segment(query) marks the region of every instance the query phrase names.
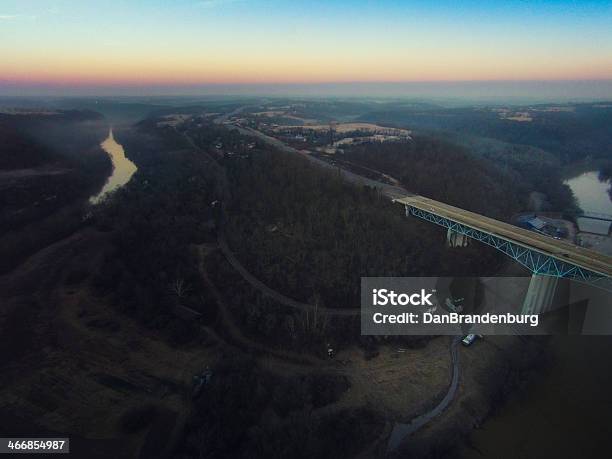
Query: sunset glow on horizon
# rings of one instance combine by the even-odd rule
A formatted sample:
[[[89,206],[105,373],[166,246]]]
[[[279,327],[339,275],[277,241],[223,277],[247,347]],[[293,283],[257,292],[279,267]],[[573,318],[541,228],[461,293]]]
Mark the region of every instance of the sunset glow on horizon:
[[[299,84],[357,82],[585,80],[610,80],[612,75],[612,3],[556,1],[538,2],[494,2],[471,1],[459,6],[454,2],[438,2],[434,7],[428,2],[380,1],[297,2],[236,0],[120,2],[114,0],[104,2],[47,1],[0,1],[0,89],[45,86],[62,88],[83,87],[195,86],[205,84]]]

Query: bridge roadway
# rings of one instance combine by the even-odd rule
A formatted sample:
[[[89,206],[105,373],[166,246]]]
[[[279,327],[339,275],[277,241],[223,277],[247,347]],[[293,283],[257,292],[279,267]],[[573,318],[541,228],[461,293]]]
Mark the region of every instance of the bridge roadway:
[[[229,127],[237,130],[242,134],[254,136],[275,147],[282,151],[298,154],[319,165],[326,168],[339,169],[346,180],[364,185],[372,186],[381,189],[382,193],[396,202],[411,206],[429,212],[501,238],[526,248],[537,251],[545,255],[602,275],[608,278],[612,278],[612,257],[607,256],[567,242],[533,232],[472,212],[417,195],[413,195],[408,191],[400,186],[387,184],[361,176],[333,165],[309,154],[305,151],[301,151],[287,145],[283,142],[254,129],[233,124]]]
[[[612,258],[573,244],[524,229],[472,212],[431,199],[415,195],[395,199],[393,201],[437,215],[507,240],[511,242],[537,251],[560,260],[612,278]]]

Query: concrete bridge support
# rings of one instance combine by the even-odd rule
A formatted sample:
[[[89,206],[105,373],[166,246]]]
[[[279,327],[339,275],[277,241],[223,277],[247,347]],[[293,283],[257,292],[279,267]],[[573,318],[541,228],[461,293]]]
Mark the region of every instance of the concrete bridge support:
[[[469,242],[469,238],[462,234],[458,233],[454,231],[449,228],[447,231],[447,242],[450,247],[466,247]]]
[[[559,279],[556,277],[538,274],[533,274],[524,300],[522,314],[539,314],[545,312],[550,309],[554,298],[557,285]]]

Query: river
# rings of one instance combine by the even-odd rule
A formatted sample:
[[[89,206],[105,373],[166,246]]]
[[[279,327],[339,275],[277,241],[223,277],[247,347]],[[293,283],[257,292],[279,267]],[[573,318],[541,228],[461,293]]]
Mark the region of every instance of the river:
[[[90,202],[94,204],[98,203],[106,194],[126,184],[131,178],[137,169],[136,165],[126,157],[123,147],[115,139],[113,135],[113,131],[111,127],[107,138],[101,143],[101,147],[107,152],[111,159],[113,164],[113,172],[108,178],[105,184],[99,193],[90,198]]]
[[[610,436],[610,424],[612,413],[612,336],[556,336],[551,338],[547,348],[553,357],[553,365],[542,372],[538,380],[529,385],[525,393],[511,395],[510,400],[471,434],[467,445],[460,448],[459,455],[463,458],[530,458],[555,457],[608,457],[612,440]],[[599,181],[599,172],[591,170],[576,175],[566,180],[583,211],[612,215],[612,202],[608,193],[610,183]],[[580,218],[579,225],[581,231],[607,232],[610,223]],[[593,249],[604,251],[603,243],[593,242]],[[610,238],[594,236],[593,240],[600,238],[610,241]]]
[[[469,446],[462,447],[459,453],[463,459],[492,458],[517,458],[528,459],[573,457],[574,458],[609,457],[610,439],[610,424],[612,408],[612,365],[612,336],[556,336],[551,338],[548,348],[553,355],[554,365],[546,369],[537,381],[530,383],[525,394],[514,394],[501,409],[470,435]]]
[[[608,192],[611,185],[609,181],[599,181],[599,171],[592,171],[583,172],[565,181],[565,182],[572,190],[576,198],[581,209],[586,212],[598,213],[612,215],[612,201]],[[600,232],[606,233],[610,223],[589,219],[579,219],[578,221],[581,231]]]
[[[572,191],[577,200],[578,204],[583,211],[594,213],[612,215],[612,201],[608,192],[610,188],[611,184],[609,180],[599,180],[600,175],[597,170],[584,170],[565,181]],[[593,250],[608,255],[612,255],[612,238],[607,235],[609,231],[611,223],[607,221],[596,220],[587,218],[578,218],[577,221],[579,231],[577,239],[580,244]]]

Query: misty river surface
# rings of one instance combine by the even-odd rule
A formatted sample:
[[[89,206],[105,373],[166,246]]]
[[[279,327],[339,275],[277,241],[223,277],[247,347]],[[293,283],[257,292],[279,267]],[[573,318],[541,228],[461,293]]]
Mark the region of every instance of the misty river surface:
[[[114,139],[112,127],[107,138],[101,143],[101,147],[107,152],[111,159],[113,164],[113,172],[99,193],[90,198],[90,202],[94,204],[98,202],[108,193],[126,184],[131,178],[137,169],[136,165],[126,157],[123,147]]]

